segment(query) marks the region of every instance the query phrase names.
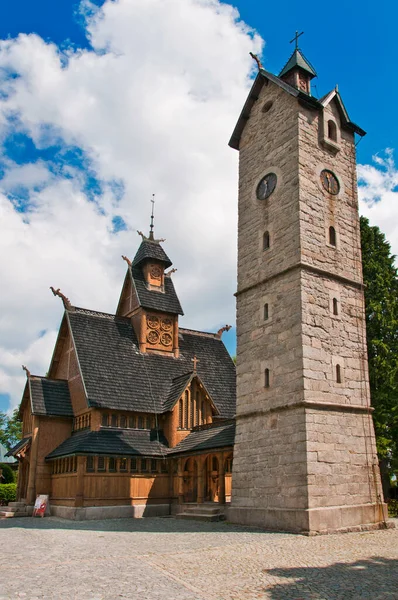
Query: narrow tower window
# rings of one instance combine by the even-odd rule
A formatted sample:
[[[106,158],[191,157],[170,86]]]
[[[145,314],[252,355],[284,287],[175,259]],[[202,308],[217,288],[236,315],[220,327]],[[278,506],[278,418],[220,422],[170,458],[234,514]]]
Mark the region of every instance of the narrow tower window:
[[[268,320],[269,316],[269,307],[268,303],[265,303],[264,306],[264,320]]]
[[[338,309],[338,302],[337,298],[333,298],[333,315],[337,315],[339,314]]]
[[[329,242],[332,246],[336,247],[336,231],[334,227],[330,225],[329,230]]]
[[[331,120],[329,120],[328,123],[328,135],[329,139],[334,140],[332,141],[337,141],[337,128],[335,123]]]
[[[270,386],[270,372],[268,368],[267,367],[264,371],[264,386],[265,388],[269,388]]]
[[[336,364],[336,381],[337,383],[341,383],[341,368],[339,364]]]
[[[270,236],[268,231],[266,231],[263,235],[263,250],[266,250],[270,248]]]

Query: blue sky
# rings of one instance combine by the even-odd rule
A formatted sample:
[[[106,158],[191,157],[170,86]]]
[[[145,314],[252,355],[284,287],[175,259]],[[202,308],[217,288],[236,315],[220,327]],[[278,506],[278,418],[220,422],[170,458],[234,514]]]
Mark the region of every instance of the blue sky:
[[[71,0],[16,0],[0,3],[0,40],[9,40],[0,44],[0,277],[4,285],[0,300],[0,411],[17,405],[24,387],[23,362],[37,375],[47,371],[63,307],[47,292],[50,285],[61,288],[74,304],[110,312],[114,311],[125,270],[120,254],[133,255],[138,244],[136,230],[147,228],[151,194],[156,191],[156,232],[167,239],[166,249],[179,271],[173,276],[186,315],[182,326],[213,331],[235,319],[237,153],[226,146],[255,72],[248,51],[258,51],[264,39],[262,58],[265,68],[277,74],[292,53],[295,30],[304,31],[299,45],[319,73],[312,91],[320,97],[338,84],[351,119],[368,132],[357,147],[362,212],[384,230],[398,253],[398,174],[394,158],[398,129],[394,99],[397,92],[395,47],[398,4],[387,0],[380,9],[371,2],[298,3],[293,1],[261,3],[256,0],[241,0],[234,3],[249,29],[237,21],[227,5],[218,5],[216,0],[133,0],[82,2]],[[234,354],[235,329],[224,335],[228,349]],[[102,6],[105,12],[96,14],[95,9]]]
[[[398,134],[398,120],[392,99],[398,94],[396,55],[396,24],[398,20],[398,3],[388,0],[379,5],[368,0],[337,0],[330,5],[308,0],[305,4],[290,0],[283,2],[259,2],[255,0],[241,0],[231,3],[238,9],[242,19],[249,25],[257,30],[266,42],[263,57],[264,66],[277,74],[287,59],[292,48],[289,42],[296,30],[305,32],[300,41],[300,46],[318,71],[318,79],[314,81],[316,87],[313,91],[321,96],[337,83],[352,119],[367,131],[368,135],[363,139],[358,147],[358,162],[369,162],[374,154],[382,151],[387,147],[395,147]],[[78,13],[79,2],[72,0],[14,0],[0,5],[0,38],[14,37],[21,33],[36,33],[48,41],[54,42],[60,46],[90,47],[81,17]],[[92,3],[101,6],[104,0],[97,0]]]

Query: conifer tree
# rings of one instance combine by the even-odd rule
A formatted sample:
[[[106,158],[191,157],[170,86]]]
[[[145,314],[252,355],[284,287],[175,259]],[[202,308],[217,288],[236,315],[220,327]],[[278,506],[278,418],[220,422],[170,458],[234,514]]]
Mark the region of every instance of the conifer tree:
[[[377,447],[382,469],[382,475],[398,471],[398,286],[397,269],[394,264],[395,257],[391,253],[390,245],[378,227],[370,226],[367,218],[360,218],[363,272],[365,291],[367,340],[370,388],[376,434]]]

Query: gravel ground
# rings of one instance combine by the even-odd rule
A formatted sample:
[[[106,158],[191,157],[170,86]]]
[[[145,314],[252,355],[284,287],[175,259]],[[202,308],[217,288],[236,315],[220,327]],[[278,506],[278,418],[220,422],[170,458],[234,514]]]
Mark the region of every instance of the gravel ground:
[[[224,523],[204,523],[163,518],[76,522],[51,517],[43,519],[17,518],[0,521],[0,546],[2,550],[0,565],[0,600],[19,598],[32,599],[71,599],[98,600],[124,598],[142,600],[251,600],[258,599],[283,600],[398,600],[398,529],[392,530],[313,537],[275,533],[265,533],[252,528],[237,527]]]

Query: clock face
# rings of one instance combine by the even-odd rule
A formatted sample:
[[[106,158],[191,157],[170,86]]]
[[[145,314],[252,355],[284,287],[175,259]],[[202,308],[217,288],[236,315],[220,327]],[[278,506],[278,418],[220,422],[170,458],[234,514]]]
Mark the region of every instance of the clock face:
[[[256,193],[258,200],[264,200],[268,198],[272,194],[275,189],[277,182],[277,175],[273,173],[269,173],[262,178],[257,187]]]
[[[323,170],[320,175],[323,188],[329,193],[333,195],[337,195],[340,190],[340,185],[338,180],[334,173],[328,170]]]

